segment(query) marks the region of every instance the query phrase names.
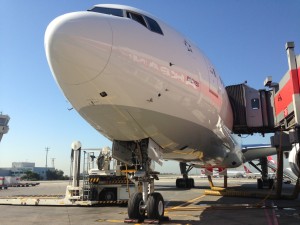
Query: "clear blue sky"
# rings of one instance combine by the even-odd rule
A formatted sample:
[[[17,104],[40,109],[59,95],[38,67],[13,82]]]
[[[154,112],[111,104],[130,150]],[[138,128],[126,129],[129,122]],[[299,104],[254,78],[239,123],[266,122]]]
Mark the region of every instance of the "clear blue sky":
[[[23,161],[36,162],[36,166],[45,166],[45,146],[50,147],[48,159],[55,158],[55,166],[59,169],[63,169],[68,175],[70,159],[70,145],[73,140],[80,140],[85,148],[93,147],[111,146],[110,142],[98,133],[73,110],[68,112],[67,108],[71,107],[54,81],[47,63],[44,50],[44,33],[47,26],[54,18],[62,14],[74,11],[83,11],[98,3],[115,3],[128,5],[145,10],[158,17],[184,34],[201,48],[211,60],[216,67],[226,85],[235,84],[248,80],[248,84],[256,88],[262,88],[265,76],[272,75],[274,81],[278,81],[287,70],[287,62],[284,44],[288,41],[295,41],[297,54],[300,54],[300,0],[264,0],[241,1],[235,0],[209,0],[205,1],[193,0],[142,0],[112,1],[54,0],[50,1],[30,0],[25,1],[5,0],[0,0],[0,111],[11,116],[9,133],[4,136],[0,145],[0,167],[9,167],[13,161]],[[268,143],[270,140],[257,137],[252,137],[243,143]],[[165,171],[174,171],[173,164],[167,164]]]

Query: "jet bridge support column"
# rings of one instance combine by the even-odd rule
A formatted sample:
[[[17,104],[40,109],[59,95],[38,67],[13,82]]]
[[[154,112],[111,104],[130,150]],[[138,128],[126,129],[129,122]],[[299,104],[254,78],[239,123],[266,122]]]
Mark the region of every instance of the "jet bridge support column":
[[[261,166],[262,171],[261,175],[262,173],[262,178],[263,180],[267,180],[268,178],[268,171],[267,162],[267,158],[265,157],[263,157],[259,159]]]
[[[278,198],[281,198],[282,190],[283,174],[283,152],[281,146],[278,148],[277,149],[277,168],[276,175],[277,179],[276,186],[276,194]]]
[[[262,177],[257,180],[257,184],[259,189],[261,189],[266,186],[269,188],[272,188],[274,181],[274,180],[269,178],[268,169],[268,162],[267,157],[263,157],[259,159],[261,167],[261,173]]]

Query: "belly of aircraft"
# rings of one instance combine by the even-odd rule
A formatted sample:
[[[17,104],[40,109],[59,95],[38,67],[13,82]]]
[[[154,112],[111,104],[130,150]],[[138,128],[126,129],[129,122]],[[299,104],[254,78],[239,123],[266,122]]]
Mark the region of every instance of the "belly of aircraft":
[[[163,155],[165,159],[191,162],[192,161],[200,165],[216,165],[221,163],[229,150],[223,146],[220,139],[210,130],[200,125],[187,120],[158,112],[144,109],[126,106],[106,105],[95,105],[83,107],[79,110],[80,114],[96,129],[111,140],[117,140],[128,141],[139,140],[150,137],[152,139],[164,149]]]

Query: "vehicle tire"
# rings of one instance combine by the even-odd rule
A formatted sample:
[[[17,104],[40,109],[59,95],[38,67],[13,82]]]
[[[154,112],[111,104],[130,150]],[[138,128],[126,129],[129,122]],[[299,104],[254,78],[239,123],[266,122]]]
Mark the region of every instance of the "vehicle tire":
[[[109,189],[104,189],[100,192],[99,196],[99,200],[102,201],[116,201],[117,199],[117,193],[116,189],[112,188],[107,188]]]
[[[131,220],[132,219],[144,220],[145,216],[145,211],[140,207],[145,204],[144,203],[142,196],[142,193],[138,192],[135,192],[130,198],[128,202],[128,216]]]
[[[164,202],[163,198],[161,194],[157,192],[153,192],[155,193],[150,194],[148,198],[147,205],[147,214],[149,219],[153,219],[160,220],[164,215]]]
[[[91,194],[90,195],[92,200],[99,200],[99,196],[98,192],[96,188],[91,188]]]

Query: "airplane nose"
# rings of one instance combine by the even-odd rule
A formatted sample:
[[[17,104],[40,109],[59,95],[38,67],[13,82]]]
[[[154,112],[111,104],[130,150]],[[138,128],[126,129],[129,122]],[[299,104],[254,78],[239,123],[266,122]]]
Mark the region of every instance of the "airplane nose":
[[[71,85],[76,85],[88,82],[100,75],[105,68],[109,60],[112,47],[112,30],[108,20],[100,15],[89,12],[78,12],[66,14],[55,19],[49,24],[45,33],[45,48],[47,59],[53,74],[58,82],[58,83],[62,82]]]

